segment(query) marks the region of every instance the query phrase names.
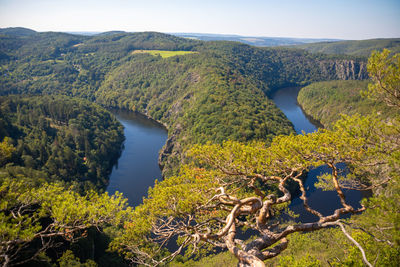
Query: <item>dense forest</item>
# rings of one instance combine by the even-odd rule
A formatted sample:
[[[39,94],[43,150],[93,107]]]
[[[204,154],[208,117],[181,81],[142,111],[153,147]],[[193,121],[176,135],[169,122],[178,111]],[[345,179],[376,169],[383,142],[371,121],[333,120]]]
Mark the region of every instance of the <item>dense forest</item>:
[[[10,158],[2,163],[2,176],[16,177],[19,175],[28,176],[32,178],[44,178],[48,181],[61,180],[67,182],[78,182],[89,187],[95,185],[97,189],[104,189],[107,184],[109,174],[121,151],[123,139],[123,129],[121,124],[108,112],[102,108],[85,100],[60,96],[35,96],[31,97],[15,96],[1,96],[0,101],[0,122],[1,126],[0,139],[6,138],[8,144],[12,145],[15,149]]]
[[[127,207],[121,196],[112,198],[94,193],[104,191],[112,168],[120,154],[124,138],[122,125],[105,109],[86,100],[64,96],[25,96],[13,95],[0,97],[0,177],[1,211],[0,250],[2,254],[1,261],[4,266],[25,263],[29,265],[49,266],[51,259],[59,261],[60,265],[69,266],[75,258],[73,251],[83,259],[88,252],[95,259],[93,253],[106,255],[106,262],[115,262],[115,255],[105,253],[108,238],[99,234],[89,227],[95,222],[102,226],[105,221],[111,221],[116,212]],[[76,242],[74,235],[81,235],[85,231],[86,240]],[[108,212],[104,213],[107,208],[106,203],[110,204]],[[51,251],[47,257],[44,251]],[[65,257],[60,257],[67,250]],[[122,263],[117,257],[116,262]],[[74,232],[82,230],[80,234]]]
[[[357,56],[368,57],[374,50],[381,51],[386,48],[390,50],[394,53],[400,53],[400,38],[388,38],[386,39],[381,39],[359,40],[349,41],[327,42],[313,43],[307,44],[303,44],[296,47],[304,49],[313,53],[336,54],[344,54]]]
[[[394,108],[386,105],[380,101],[373,100],[362,96],[362,92],[367,90],[369,81],[326,81],[324,82],[317,82],[302,88],[299,93],[298,98],[298,102],[306,113],[318,121],[322,123],[325,127],[329,127],[334,122],[341,118],[341,114],[352,115],[359,114],[366,115],[375,113],[387,118],[394,117],[398,111]]]
[[[138,33],[113,32],[92,36],[86,36],[52,32],[38,33],[23,29],[10,29],[0,31],[0,118],[1,240],[0,247],[1,263],[5,266],[29,263],[45,266],[53,264],[65,266],[72,262],[86,266],[107,266],[131,264],[160,265],[172,260],[181,252],[186,252],[179,262],[209,254],[216,248],[229,251],[242,266],[259,264],[282,253],[282,257],[269,262],[278,265],[317,265],[326,259],[329,265],[361,265],[364,261],[354,243],[348,243],[340,230],[353,224],[374,233],[373,236],[387,243],[376,245],[372,237],[355,230],[351,233],[362,240],[370,261],[374,250],[379,251],[376,261],[383,265],[395,263],[399,256],[396,220],[397,205],[398,193],[398,124],[396,117],[388,124],[380,118],[346,117],[330,130],[322,130],[314,134],[295,136],[292,125],[268,97],[273,91],[285,86],[304,86],[315,82],[334,80],[328,87],[345,84],[342,80],[360,80],[368,78],[366,57],[314,54],[295,48],[258,48],[236,42],[203,42],[154,32]],[[169,138],[159,158],[165,179],[155,184],[143,204],[133,209],[120,194],[109,196],[100,192],[107,183],[111,167],[120,154],[123,138],[121,126],[112,115],[98,105],[126,109],[142,113],[164,124],[168,129]],[[332,174],[321,177],[321,186],[336,190],[343,206],[333,214],[325,217],[308,206],[302,178],[309,168],[327,164],[332,170]],[[380,209],[367,210],[353,222],[341,221],[341,214],[359,214],[365,210],[348,205],[341,194],[341,188],[352,186],[362,190],[379,188],[365,205],[370,208],[380,204]],[[307,210],[321,219],[310,224],[279,221],[279,215],[294,216],[287,208],[292,193],[287,188],[297,183]],[[325,259],[315,255],[299,256],[305,244],[318,246],[332,232],[337,246],[326,252]],[[253,239],[240,241],[235,229],[250,229],[257,233]],[[335,172],[337,163],[346,163],[352,170],[351,175],[342,176]],[[172,254],[163,246],[177,239],[178,250]],[[301,235],[296,233],[322,229],[318,242],[310,242],[319,234]],[[381,91],[379,85],[367,92],[372,97]],[[386,223],[391,228],[383,233],[378,232]],[[377,168],[365,168],[364,164],[380,164]],[[382,185],[392,188],[382,195]],[[167,51],[172,56],[162,57],[163,51]],[[370,76],[378,72],[369,67]],[[293,244],[288,247],[289,234]],[[343,252],[343,245],[351,252]],[[111,252],[105,254],[108,244]]]

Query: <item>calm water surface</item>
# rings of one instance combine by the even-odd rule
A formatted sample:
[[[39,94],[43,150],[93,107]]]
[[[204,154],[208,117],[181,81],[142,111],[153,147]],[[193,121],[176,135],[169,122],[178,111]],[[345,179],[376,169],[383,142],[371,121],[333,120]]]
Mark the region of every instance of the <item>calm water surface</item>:
[[[283,88],[275,92],[272,99],[288,118],[294,126],[296,133],[300,134],[305,133],[310,133],[316,131],[320,125],[308,118],[300,107],[297,102],[297,95],[301,88],[299,87],[292,87],[288,88]],[[324,173],[329,172],[329,168],[322,166],[309,171],[305,184],[309,205],[314,209],[320,212],[324,215],[330,215],[336,208],[341,207],[340,201],[336,191],[323,191],[315,187],[314,185],[317,181],[318,176]],[[318,219],[317,217],[311,214],[304,209],[302,200],[297,197],[296,196],[292,201],[289,207],[296,213],[300,215],[300,217],[296,218],[296,221],[308,222],[312,222]],[[356,207],[360,207],[359,202],[362,197],[360,191],[350,190],[343,190],[345,194],[348,203]],[[343,172],[347,171],[344,164],[340,166]]]
[[[113,169],[111,174],[107,190],[111,195],[116,191],[122,192],[128,199],[130,205],[135,206],[142,203],[142,198],[147,195],[148,188],[154,185],[154,180],[162,177],[158,162],[158,153],[165,143],[167,139],[167,131],[159,124],[139,114],[133,112],[117,110],[111,110],[124,127],[124,132],[125,136],[124,149],[118,161],[118,163]]]

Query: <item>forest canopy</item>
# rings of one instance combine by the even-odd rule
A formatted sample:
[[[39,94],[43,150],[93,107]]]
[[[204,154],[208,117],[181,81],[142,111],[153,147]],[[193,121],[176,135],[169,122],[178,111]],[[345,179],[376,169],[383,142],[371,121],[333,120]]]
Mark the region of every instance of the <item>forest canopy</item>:
[[[45,178],[49,181],[60,180],[67,182],[75,181],[90,187],[94,185],[99,189],[105,188],[111,169],[120,154],[122,143],[124,139],[122,126],[109,112],[98,106],[87,101],[63,96],[37,96],[33,97],[15,96],[2,96],[0,100],[0,121],[2,128],[0,135],[1,140],[7,139],[7,143],[14,147],[14,151],[9,159],[2,162],[2,175],[15,177],[21,174],[41,178]]]

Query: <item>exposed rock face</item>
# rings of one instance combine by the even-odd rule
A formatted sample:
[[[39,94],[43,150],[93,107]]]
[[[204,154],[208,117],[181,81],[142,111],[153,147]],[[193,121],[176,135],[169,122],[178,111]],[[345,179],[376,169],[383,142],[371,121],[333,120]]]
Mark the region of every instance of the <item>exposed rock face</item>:
[[[361,61],[349,60],[324,60],[319,62],[321,73],[329,79],[346,80],[360,80],[367,79],[368,75],[366,66],[366,62]]]
[[[177,163],[182,161],[183,157],[181,154],[181,147],[177,139],[181,131],[181,126],[179,123],[174,130],[173,133],[169,134],[168,138],[165,144],[161,150],[159,154],[159,158],[158,160],[159,166],[162,172],[163,177],[169,176],[178,170]]]

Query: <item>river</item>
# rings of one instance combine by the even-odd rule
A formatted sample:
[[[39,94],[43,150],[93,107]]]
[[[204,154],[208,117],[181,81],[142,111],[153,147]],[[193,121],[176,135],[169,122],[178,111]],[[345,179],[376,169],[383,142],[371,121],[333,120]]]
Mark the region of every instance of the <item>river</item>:
[[[272,99],[275,103],[283,112],[293,124],[297,134],[316,132],[321,125],[311,119],[306,115],[298,104],[297,97],[300,87],[289,87],[278,90],[273,94]],[[307,191],[308,202],[311,207],[325,215],[332,214],[334,210],[341,206],[339,198],[337,195],[336,191],[324,191],[314,186],[317,181],[318,176],[329,171],[328,167],[322,166],[309,171],[305,184]],[[292,201],[289,207],[296,213],[300,215],[295,221],[308,222],[313,222],[319,218],[306,211],[303,206],[303,202],[297,195]],[[343,190],[347,202],[355,207],[360,207],[359,202],[362,197],[360,192],[355,190]],[[340,165],[341,169],[344,173],[346,170],[345,165]]]
[[[167,140],[167,131],[159,124],[149,119],[142,115],[127,111],[113,110],[113,112],[125,128],[124,131],[125,136],[124,149],[121,156],[118,161],[118,165],[114,166],[110,178],[110,182],[107,190],[111,195],[116,191],[122,192],[128,199],[131,206],[135,206],[141,203],[143,197],[147,195],[148,188],[154,185],[154,180],[162,178],[158,163],[158,153]],[[295,129],[298,134],[315,132],[318,129],[319,125],[308,118],[303,112],[297,103],[297,96],[300,88],[292,87],[294,88],[284,88],[276,91],[272,98],[276,104],[285,114],[293,124]],[[327,168],[320,167],[309,171],[305,185],[310,206],[319,211],[324,215],[331,214],[340,204],[337,194],[333,191],[325,191],[315,188],[314,184],[317,180],[317,176],[327,171]],[[300,215],[296,220],[306,222],[314,221],[318,218],[304,210],[301,200],[296,196],[289,207],[296,213]],[[358,203],[361,198],[361,194],[357,191],[353,191],[345,190],[346,199],[352,205],[359,206]]]
[[[147,195],[148,188],[154,185],[155,179],[161,179],[162,177],[158,162],[158,153],[165,143],[167,139],[167,132],[164,127],[140,114],[128,111],[120,110],[111,110],[112,112],[123,125],[125,138],[124,149],[121,156],[118,160],[118,164],[114,166],[111,174],[107,191],[110,195],[117,191],[122,192],[132,207],[142,203],[142,198]]]

